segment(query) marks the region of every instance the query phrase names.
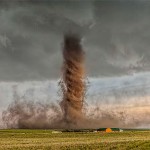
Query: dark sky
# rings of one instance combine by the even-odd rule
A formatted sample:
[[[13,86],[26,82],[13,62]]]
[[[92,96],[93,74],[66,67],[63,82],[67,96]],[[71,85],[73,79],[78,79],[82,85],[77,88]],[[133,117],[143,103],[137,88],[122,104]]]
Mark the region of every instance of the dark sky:
[[[150,70],[150,12],[150,1],[127,1],[123,0],[117,1],[79,1],[75,0],[69,1],[60,0],[46,1],[22,1],[24,0],[17,1],[1,1],[0,8],[0,81],[13,81],[36,80],[45,80],[55,78],[59,78],[62,59],[61,52],[64,33],[69,31],[81,34],[83,38],[82,42],[86,53],[86,61],[87,71],[89,76],[97,77],[118,76],[132,73],[133,72],[142,72]]]

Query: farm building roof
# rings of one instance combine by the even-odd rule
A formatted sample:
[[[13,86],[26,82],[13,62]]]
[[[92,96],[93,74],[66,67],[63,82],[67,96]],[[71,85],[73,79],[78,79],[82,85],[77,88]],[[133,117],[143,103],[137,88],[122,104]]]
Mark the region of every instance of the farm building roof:
[[[110,128],[112,131],[119,131],[123,129],[117,128]],[[99,128],[99,129],[96,130],[98,131],[105,131],[109,128]]]

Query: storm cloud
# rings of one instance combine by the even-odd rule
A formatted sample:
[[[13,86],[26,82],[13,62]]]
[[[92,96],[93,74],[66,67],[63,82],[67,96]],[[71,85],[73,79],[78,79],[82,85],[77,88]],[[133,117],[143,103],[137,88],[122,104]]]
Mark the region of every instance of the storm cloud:
[[[145,1],[114,1],[116,2],[108,1],[36,1],[16,1],[10,2],[2,0],[0,8],[0,57],[1,55],[0,64],[0,81],[29,80],[43,80],[53,78],[58,78],[60,75],[61,62],[62,62],[61,54],[63,33],[68,32],[75,32],[81,34],[83,38],[82,42],[86,51],[87,59],[87,71],[90,76],[115,76],[127,74],[134,72],[150,71],[150,63],[149,59],[150,53],[149,49],[150,31],[149,27],[150,25],[149,17],[150,13],[150,3]]]

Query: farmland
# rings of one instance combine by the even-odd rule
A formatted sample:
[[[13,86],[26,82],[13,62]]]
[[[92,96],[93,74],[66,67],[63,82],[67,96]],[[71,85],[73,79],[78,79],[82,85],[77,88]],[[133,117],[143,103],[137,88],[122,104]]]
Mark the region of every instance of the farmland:
[[[65,150],[74,150],[78,149],[85,150],[97,149],[106,150],[117,150],[115,149],[122,150],[145,150],[150,149],[150,131],[148,130],[129,130],[122,132],[114,132],[110,133],[100,132],[95,133],[93,132],[64,132],[60,133],[54,132],[51,130],[29,130],[20,129],[16,130],[0,130],[0,150],[56,150],[60,149]]]

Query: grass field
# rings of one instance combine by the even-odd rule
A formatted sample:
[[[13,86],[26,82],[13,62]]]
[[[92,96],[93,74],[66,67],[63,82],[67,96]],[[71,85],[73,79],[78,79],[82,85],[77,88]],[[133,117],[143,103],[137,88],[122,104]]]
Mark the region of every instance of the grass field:
[[[74,132],[52,133],[52,130],[22,130],[18,129],[20,130],[0,130],[0,150],[53,150],[60,150],[58,149],[67,150],[92,150],[90,149],[99,150],[131,150],[150,150],[150,131],[133,131],[135,130],[121,132],[107,133],[102,132],[100,133],[91,133],[93,132],[87,133],[78,132],[76,133]]]

